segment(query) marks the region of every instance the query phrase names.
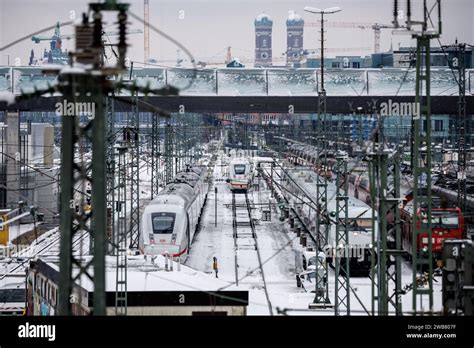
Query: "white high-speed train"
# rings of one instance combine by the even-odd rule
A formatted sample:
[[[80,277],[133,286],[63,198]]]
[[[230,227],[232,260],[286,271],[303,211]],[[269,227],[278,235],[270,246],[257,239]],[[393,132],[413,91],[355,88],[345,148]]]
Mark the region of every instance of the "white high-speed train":
[[[337,203],[335,182],[329,182],[327,186],[327,209],[330,214],[330,224],[326,241],[326,245],[321,245],[321,249],[328,257],[328,261],[334,264],[337,252],[341,257],[342,263],[347,256],[349,259],[351,274],[367,275],[370,271],[371,263],[371,252],[372,234],[377,239],[377,225],[374,231],[372,228],[372,208],[364,202],[351,196],[347,199],[348,211],[348,247],[342,251],[338,247],[335,215]],[[290,195],[287,196],[290,201],[294,201],[299,203],[303,201],[308,202],[307,197],[317,197],[316,190],[317,177],[315,172],[309,170],[287,169],[282,174],[282,185]],[[295,210],[308,226],[315,226],[315,218],[314,205],[305,204],[303,205],[297,205]]]
[[[249,160],[245,158],[235,158],[230,161],[229,166],[229,177],[227,181],[232,191],[247,191],[250,187],[253,180],[253,169],[251,164]]]
[[[208,190],[208,185],[206,181],[207,169],[205,166],[192,166],[183,171],[178,173],[173,182],[167,185],[145,208],[142,217],[142,227],[139,242],[140,251],[144,254],[156,255],[161,254],[176,257],[184,257],[188,254],[199,220],[206,198]]]

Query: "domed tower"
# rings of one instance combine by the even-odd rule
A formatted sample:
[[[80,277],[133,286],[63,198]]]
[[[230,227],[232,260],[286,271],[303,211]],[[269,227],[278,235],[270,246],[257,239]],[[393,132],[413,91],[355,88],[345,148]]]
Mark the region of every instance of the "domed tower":
[[[255,67],[267,67],[272,65],[272,29],[273,21],[267,14],[262,14],[257,16],[254,22],[255,26],[256,43],[255,56]]]
[[[286,54],[287,58],[287,66],[292,66],[293,63],[299,63],[301,59],[301,55],[303,50],[303,42],[304,22],[303,18],[295,13],[294,11],[289,11],[289,16],[286,22],[287,28],[287,50]]]

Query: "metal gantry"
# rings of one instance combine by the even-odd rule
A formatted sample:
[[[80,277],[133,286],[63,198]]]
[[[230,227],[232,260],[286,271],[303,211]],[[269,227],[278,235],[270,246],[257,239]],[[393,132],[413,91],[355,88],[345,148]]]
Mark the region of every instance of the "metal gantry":
[[[336,233],[334,249],[335,257],[335,300],[334,307],[336,317],[345,311],[346,315],[350,315],[350,271],[349,264],[350,258],[348,224],[348,189],[347,166],[347,158],[339,155],[336,159],[336,210],[335,215],[336,223],[335,225]]]
[[[428,296],[428,312],[433,310],[433,283],[432,216],[431,165],[432,161],[431,150],[431,133],[432,129],[431,118],[431,82],[430,71],[431,67],[430,48],[432,39],[439,39],[442,31],[441,10],[441,0],[436,0],[434,6],[428,8],[426,0],[422,1],[422,20],[412,20],[411,0],[407,0],[406,13],[406,33],[412,36],[417,41],[416,58],[416,86],[415,109],[413,113],[411,138],[412,154],[411,162],[413,175],[413,197],[412,242],[412,303],[413,313],[417,313],[419,308],[424,310],[423,296]],[[398,20],[398,1],[394,0],[394,18],[393,23],[396,29],[401,29]],[[430,16],[437,9],[437,27]],[[426,149],[424,158],[422,154],[422,149]],[[413,28],[419,26],[418,31]],[[422,248],[420,244],[427,244]]]
[[[412,283],[413,299],[412,304],[414,312],[423,307],[422,299],[425,294],[428,298],[430,311],[433,306],[433,277],[432,230],[431,226],[432,208],[431,175],[431,109],[430,86],[430,44],[431,36],[422,35],[417,37],[416,86],[416,94],[415,103],[417,109],[413,118],[414,125],[413,134],[413,174],[414,178],[413,193],[412,248],[412,266],[413,272]],[[419,242],[427,242],[427,247],[420,248]],[[421,155],[421,148],[426,148],[424,159]],[[426,282],[423,275],[419,281],[419,276],[424,274],[426,269]],[[419,298],[420,303],[416,304]]]
[[[165,157],[165,185],[171,182],[174,175],[173,171],[174,143],[173,141],[174,137],[173,131],[173,126],[168,122],[165,129],[164,159]]]
[[[316,211],[316,239],[317,243],[316,248],[316,253],[319,253],[328,244],[329,222],[327,207],[327,190],[328,182],[326,173],[327,165],[327,143],[326,139],[328,130],[326,108],[327,104],[326,91],[324,85],[324,15],[321,14],[321,85],[318,94],[318,121],[317,147],[318,155],[317,192],[317,200],[318,208]],[[317,306],[330,304],[328,286],[328,267],[327,262],[321,262],[317,254],[318,266],[323,269],[323,276],[319,277],[319,272],[316,272],[315,283],[315,298],[312,303]],[[320,288],[325,288],[325,293],[318,292]],[[325,161],[321,161],[323,155]],[[321,179],[321,171],[323,174]]]
[[[374,302],[377,301],[377,310],[379,315],[388,315],[390,303],[398,316],[402,314],[401,299],[401,258],[403,253],[401,246],[401,226],[400,207],[402,203],[400,196],[400,166],[398,149],[394,151],[385,148],[383,138],[383,120],[380,118],[378,130],[373,140],[369,174],[370,178],[371,200],[374,207],[373,211],[372,244],[371,272],[372,286],[372,315],[374,315]],[[388,216],[394,217],[389,225]],[[392,288],[393,293],[389,294]]]
[[[87,103],[95,105],[87,121],[81,124],[79,114],[62,116],[61,162],[60,225],[61,240],[60,245],[60,265],[58,315],[71,315],[71,304],[76,301],[73,290],[78,281],[85,275],[94,285],[94,295],[93,314],[98,315],[106,315],[105,278],[105,263],[107,223],[106,190],[107,185],[106,160],[106,118],[104,112],[104,97],[113,90],[108,76],[122,72],[125,68],[127,13],[129,5],[125,3],[118,4],[113,0],[109,0],[103,3],[90,3],[89,8],[93,19],[91,24],[88,15],[84,14],[82,24],[76,26],[76,31],[82,39],[76,41],[76,52],[73,54],[79,64],[92,65],[92,69],[61,73],[58,80],[60,92],[67,103]],[[119,41],[116,46],[118,54],[116,67],[104,69],[102,55],[104,50],[102,11],[117,11]],[[90,257],[83,259],[73,253],[73,244],[85,234],[89,234],[91,249]],[[92,200],[92,212],[84,212],[85,190],[87,182],[91,182]],[[89,142],[92,147],[92,157],[90,162],[86,160],[85,153]]]
[[[466,57],[466,44],[457,44],[457,64],[452,65],[457,65],[459,90],[458,111],[458,129],[459,133],[458,140],[458,168],[457,172],[458,178],[458,206],[462,211],[463,213],[467,212],[466,199],[467,195],[466,182],[466,152],[467,148],[466,141],[466,136],[469,131],[469,123],[466,114],[466,65],[465,61]]]
[[[67,81],[63,94],[68,101],[77,102],[92,102],[96,104],[94,118],[88,121],[85,125],[81,125],[79,115],[62,117],[61,187],[60,214],[61,218],[60,227],[61,234],[60,257],[59,302],[58,311],[60,315],[71,315],[71,304],[74,300],[73,289],[74,283],[84,275],[94,282],[94,315],[105,315],[105,284],[106,216],[106,181],[105,148],[104,139],[106,138],[104,109],[103,86],[107,84],[103,75],[91,75],[85,74],[63,74],[60,79]],[[86,261],[73,253],[73,241],[80,237],[84,233],[89,233],[92,250],[92,258]],[[83,211],[86,199],[85,190],[87,182],[92,182],[92,210],[91,215]],[[83,145],[86,138],[92,143],[92,160],[90,164],[85,158],[86,150]],[[91,93],[92,98],[85,98],[87,93]],[[88,175],[90,166],[92,170],[92,176]],[[73,267],[77,267],[78,272],[73,272]],[[80,153],[76,157],[76,150]]]
[[[152,127],[151,132],[151,199],[157,196],[159,191],[160,174],[160,145],[159,122],[158,116],[156,113],[152,113],[151,118],[152,116],[151,123]]]
[[[326,156],[326,92],[323,90],[319,92],[318,105],[318,122],[317,126],[318,132],[316,137],[318,153],[316,193],[317,198],[316,221],[316,240],[317,244],[315,249],[317,254],[323,250],[328,245],[329,222],[327,206],[327,188],[328,184],[327,175],[327,162],[322,160],[322,155]],[[324,270],[321,278],[318,271],[316,272],[315,283],[315,297],[312,303],[317,306],[324,306],[330,303],[329,295],[328,276],[328,267],[327,262],[322,262],[316,254],[317,263],[319,263],[318,267]],[[318,289],[326,289],[323,293]]]
[[[128,125],[130,130],[129,155],[129,165],[130,173],[129,177],[130,203],[130,219],[129,224],[130,248],[137,249],[138,245],[140,225],[140,213],[139,209],[140,193],[140,182],[139,178],[140,170],[140,124],[138,104],[138,98],[137,93],[133,96],[132,107],[132,111],[129,115]]]
[[[389,209],[395,218],[388,234],[394,237],[394,241],[390,244],[395,247],[389,249],[389,258],[390,258],[387,270],[387,274],[389,285],[389,292],[390,290],[390,281],[392,285],[393,292],[387,299],[395,310],[395,315],[402,315],[402,301],[401,297],[403,293],[402,284],[401,267],[402,269],[402,256],[404,252],[402,248],[402,228],[401,209],[403,205],[401,190],[400,165],[401,160],[400,155],[403,154],[403,146],[399,145],[395,152],[391,158],[391,165],[389,168],[389,175],[393,180],[387,191],[388,197],[387,202],[391,205]]]
[[[115,245],[114,243],[115,239],[115,226],[114,222],[115,208],[115,170],[116,162],[114,149],[117,136],[115,129],[114,99],[109,97],[106,100],[106,114],[107,122],[106,141],[107,145],[106,160],[107,184],[106,193],[107,191],[107,236],[108,246],[107,251],[110,253],[114,253]]]
[[[116,234],[115,233],[116,257],[116,274],[115,309],[116,315],[127,315],[127,197],[127,169],[129,164],[127,162],[127,154],[128,148],[125,146],[121,146],[114,149],[118,152],[116,155],[118,159],[118,163],[115,187],[116,193],[116,213],[114,221]]]

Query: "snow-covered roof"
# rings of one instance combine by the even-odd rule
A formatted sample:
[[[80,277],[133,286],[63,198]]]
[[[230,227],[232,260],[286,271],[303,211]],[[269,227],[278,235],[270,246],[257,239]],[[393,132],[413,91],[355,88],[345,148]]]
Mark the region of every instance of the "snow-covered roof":
[[[255,18],[255,26],[272,26],[273,22],[273,21],[269,15],[262,13]]]
[[[304,21],[302,17],[294,12],[295,11],[289,11],[289,15],[287,20],[286,22],[287,26],[300,26],[304,25]]]
[[[8,106],[9,105],[13,104],[15,101],[15,96],[13,93],[1,91],[0,94],[0,102],[6,102]]]
[[[127,263],[127,291],[133,292],[156,291],[217,291],[221,288],[226,287],[226,291],[239,290],[235,285],[229,286],[228,282],[215,277],[215,276],[198,271],[181,264],[178,272],[178,263],[173,261],[173,271],[165,271],[165,257],[158,255],[154,259],[140,255],[136,256],[128,256]],[[114,292],[116,289],[116,257],[106,256],[106,292]],[[86,290],[92,292],[94,288],[93,284],[88,277],[82,276],[80,280],[81,286]],[[46,263],[55,270],[59,272],[59,268],[57,263]],[[88,262],[88,257],[84,257],[84,262]],[[73,272],[77,272],[76,268]]]

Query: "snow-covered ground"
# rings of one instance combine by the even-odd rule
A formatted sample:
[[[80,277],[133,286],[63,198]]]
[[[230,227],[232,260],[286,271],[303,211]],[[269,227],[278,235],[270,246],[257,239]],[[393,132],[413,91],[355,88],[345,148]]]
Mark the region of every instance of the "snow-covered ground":
[[[296,272],[302,270],[299,263],[303,249],[296,234],[292,232],[288,223],[279,221],[277,208],[273,205],[271,221],[259,221],[256,226],[256,233],[273,314],[278,314],[278,309],[290,309],[287,314],[320,315],[334,315],[334,308],[308,310],[308,305],[314,300],[314,294],[306,292],[296,286]],[[232,194],[226,183],[226,158],[220,155],[214,170],[214,184],[217,189],[217,228],[215,224],[215,195],[213,186],[209,191],[207,203],[203,213],[201,229],[196,235],[185,265],[207,273],[213,273],[212,266],[213,256],[218,259],[218,277],[232,286],[236,281],[236,263],[233,233]],[[249,300],[248,315],[269,315],[270,312],[263,287],[256,250],[237,250],[238,288],[249,291]],[[372,302],[371,281],[368,277],[351,277],[350,281],[353,292],[350,297],[351,315],[367,315],[366,310],[370,311]],[[261,179],[259,191],[249,191],[250,202],[254,204],[253,218],[260,217],[261,203],[268,204],[271,193],[266,187],[265,183]],[[441,277],[436,277],[434,284],[434,311],[441,311]],[[402,286],[412,283],[412,272],[408,261],[404,261],[402,269]],[[329,298],[334,304],[335,278],[333,270],[329,268]],[[404,312],[410,311],[412,307],[412,292],[409,292],[401,298]],[[427,297],[425,303],[427,308]]]
[[[11,242],[16,239],[20,237],[24,234],[33,231],[35,227],[33,223],[29,224],[23,224],[19,225],[18,223],[15,223],[10,226],[9,227],[9,242]]]
[[[250,202],[253,206],[252,215],[256,222],[255,228],[269,297],[269,304],[265,294],[263,281],[256,251],[245,247],[236,250],[234,246],[233,229],[232,194],[226,184],[228,157],[220,152],[213,174],[214,185],[210,189],[207,202],[203,212],[201,228],[196,235],[185,265],[191,268],[214,276],[212,267],[213,257],[217,258],[219,279],[206,290],[229,289],[249,290],[248,315],[269,315],[271,306],[271,313],[276,315],[281,310],[289,309],[288,314],[317,315],[334,315],[334,308],[308,310],[308,305],[314,300],[314,294],[306,292],[296,286],[296,273],[301,271],[301,254],[303,250],[296,235],[291,229],[287,221],[280,221],[278,208],[273,204],[271,221],[261,221],[261,209],[267,209],[271,194],[264,181],[260,180],[260,190],[251,190],[248,195]],[[353,292],[350,297],[351,315],[367,315],[366,310],[371,310],[372,296],[370,279],[366,277],[361,278],[351,277],[350,281]],[[21,252],[21,256],[57,257],[59,253],[59,233],[55,229],[45,233],[26,250]],[[142,160],[141,165],[141,203],[146,205],[146,199],[149,195],[150,172]],[[441,279],[437,276],[433,285],[434,291],[434,311],[442,310]],[[87,254],[88,240],[78,236],[73,243],[75,252],[82,255]],[[402,287],[412,282],[412,272],[409,262],[404,260],[402,271]],[[21,272],[24,260],[4,265],[0,273]],[[335,274],[329,268],[329,299],[334,303]],[[412,310],[412,293],[408,292],[402,299],[404,313]],[[33,225],[23,225],[17,232],[12,225],[10,235],[12,239],[32,229]],[[187,272],[181,272],[182,282],[193,289],[196,277],[186,276]],[[215,211],[216,196],[213,188],[217,186],[217,227]],[[203,277],[198,279],[200,288],[205,288],[202,283]],[[251,241],[238,241],[244,245]],[[141,284],[131,284],[132,288]],[[236,287],[236,275],[239,279]],[[424,302],[425,309],[428,302]]]

